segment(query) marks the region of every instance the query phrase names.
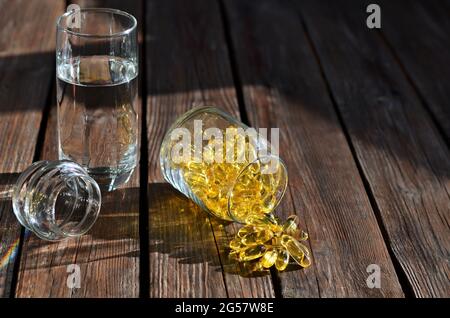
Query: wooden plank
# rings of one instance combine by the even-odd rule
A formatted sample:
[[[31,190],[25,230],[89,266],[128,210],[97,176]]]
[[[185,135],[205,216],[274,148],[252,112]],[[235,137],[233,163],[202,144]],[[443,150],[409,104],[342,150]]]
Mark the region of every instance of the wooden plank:
[[[213,105],[224,109],[238,118],[239,114],[226,44],[218,4],[214,1],[148,1],[146,16],[146,44],[147,104],[149,193],[150,271],[150,297],[273,297],[274,293],[270,276],[246,278],[239,275],[228,267],[220,267],[228,262],[223,246],[230,234],[234,230],[233,226],[222,226],[213,221],[214,237],[204,213],[197,217],[197,209],[189,205],[187,199],[183,199],[168,184],[162,184],[159,164],[159,149],[163,136],[172,122],[180,115],[194,106]],[[177,250],[178,242],[182,251]]]
[[[226,297],[226,291],[222,275],[221,267],[208,216],[190,201],[175,190],[167,183],[151,183],[149,187],[149,211],[150,273],[150,297]]]
[[[14,273],[14,268],[19,249],[21,229],[13,213],[11,202],[10,198],[0,198],[0,237],[1,241],[0,248],[0,297],[9,297],[11,293],[12,281]],[[0,181],[2,193],[6,193],[18,177],[18,173],[1,173]]]
[[[403,294],[361,179],[330,99],[318,65],[297,15],[288,2],[258,1],[257,6],[253,1],[227,0],[225,4],[240,80],[242,84],[245,105],[252,126],[280,129],[280,155],[286,162],[289,174],[289,187],[283,202],[276,212],[284,219],[291,214],[298,214],[302,226],[310,235],[309,243],[314,257],[313,265],[306,269],[295,268],[278,274],[282,297],[401,297]],[[381,289],[371,289],[366,286],[367,266],[374,263],[379,265],[383,272],[383,285]]]
[[[303,17],[321,61],[327,79],[350,136],[354,149],[377,205],[385,228],[390,246],[407,278],[409,286],[416,297],[448,297],[450,293],[448,281],[450,272],[448,264],[450,244],[449,230],[450,156],[449,151],[418,99],[395,60],[386,48],[376,31],[364,27],[366,2],[355,1],[339,2],[339,6],[328,1],[304,1],[298,11]]]
[[[400,59],[421,95],[425,99],[441,128],[448,143],[450,142],[450,108],[448,104],[450,97],[450,66],[448,62],[448,56],[450,56],[450,43],[447,38],[450,31],[450,23],[449,19],[450,5],[439,1],[430,1],[426,2],[416,1],[405,1],[383,1],[379,3],[382,9],[382,32]]]
[[[139,297],[139,259],[140,255],[139,236],[139,198],[140,190],[138,165],[129,182],[116,191],[108,193],[103,193],[100,215],[94,227],[83,237],[55,243],[51,243],[40,240],[32,235],[27,238],[24,243],[16,294],[17,297]],[[57,159],[56,114],[54,106],[47,127],[43,155],[43,159]],[[67,267],[71,264],[80,265],[81,281],[81,288],[70,289],[66,283],[69,275]],[[127,11],[140,18],[139,1],[127,1],[131,8]],[[115,8],[115,2],[104,1],[101,6]],[[96,6],[100,4],[83,1],[82,6]],[[138,113],[141,114],[141,102],[138,102]],[[128,9],[121,5],[118,9]]]
[[[53,76],[54,47],[55,31],[54,22],[61,9],[62,2],[47,0],[36,2],[23,1],[19,0],[13,3],[3,0],[0,4],[0,133],[0,152],[1,156],[0,165],[0,182],[4,190],[10,187],[19,173],[32,163],[43,111]],[[13,214],[10,199],[1,198],[0,206],[0,297],[8,297],[11,293],[11,284],[14,266],[17,258],[20,236],[20,227]]]

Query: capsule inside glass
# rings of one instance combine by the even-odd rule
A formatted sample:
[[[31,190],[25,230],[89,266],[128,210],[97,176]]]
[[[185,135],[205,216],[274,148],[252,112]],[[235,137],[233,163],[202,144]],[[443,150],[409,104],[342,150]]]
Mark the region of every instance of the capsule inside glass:
[[[40,161],[34,163],[21,173],[12,190],[12,198],[13,210],[18,220],[22,225],[42,239],[51,241],[55,241],[83,235],[92,227],[98,216],[101,205],[101,192],[97,184],[80,165],[63,159],[62,161]]]
[[[245,223],[247,218],[251,215],[264,215],[272,212],[279,203],[285,192],[288,180],[286,167],[281,159],[275,154],[271,145],[265,136],[235,119],[220,109],[212,107],[201,107],[192,109],[177,119],[165,136],[160,150],[160,161],[163,177],[172,185],[206,211],[223,220]]]

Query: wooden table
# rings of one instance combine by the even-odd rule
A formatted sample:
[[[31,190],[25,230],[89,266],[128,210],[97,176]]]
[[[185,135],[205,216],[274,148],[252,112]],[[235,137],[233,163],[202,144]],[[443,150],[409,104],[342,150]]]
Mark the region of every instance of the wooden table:
[[[382,29],[367,29],[366,1],[289,1],[249,0],[107,1],[87,0],[78,2],[85,6],[115,7],[133,13],[140,21],[141,64],[141,140],[140,165],[129,183],[120,190],[105,194],[101,214],[93,229],[82,238],[55,243],[42,241],[22,229],[14,217],[9,199],[0,200],[0,296],[7,297],[449,297],[450,138],[450,1],[377,1],[382,10]],[[176,117],[192,107],[202,105],[217,105],[253,127],[280,127],[280,154],[287,164],[290,178],[288,190],[277,212],[281,218],[297,213],[302,227],[309,232],[314,265],[302,270],[292,265],[286,272],[250,277],[244,276],[238,265],[228,259],[226,246],[237,227],[220,223],[203,212],[163,181],[158,162],[159,148],[164,133]],[[57,0],[0,0],[0,183],[5,189],[14,177],[35,160],[56,158],[55,102],[55,21],[68,4]],[[366,282],[370,263],[380,266],[381,288],[368,288]],[[69,264],[80,265],[81,287],[72,289],[67,287]]]

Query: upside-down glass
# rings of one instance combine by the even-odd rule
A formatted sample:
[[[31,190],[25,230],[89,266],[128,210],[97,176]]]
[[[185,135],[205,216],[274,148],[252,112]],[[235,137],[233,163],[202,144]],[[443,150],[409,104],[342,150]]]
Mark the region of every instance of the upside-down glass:
[[[169,129],[162,143],[160,153],[160,164],[164,178],[177,189],[209,213],[223,220],[247,223],[250,216],[268,214],[274,210],[283,196],[287,185],[287,171],[285,165],[279,157],[272,153],[273,149],[267,139],[260,134],[252,135],[245,132],[250,132],[249,127],[233,118],[228,114],[219,109],[211,107],[203,107],[190,110],[179,118]],[[183,148],[183,138],[189,144],[185,152]],[[196,140],[201,125],[200,138]],[[196,154],[201,156],[196,159]]]
[[[87,8],[67,12],[58,19],[56,56],[57,70],[57,85],[59,158],[71,160],[83,166],[97,182],[101,188],[110,191],[127,182],[137,163],[137,115],[136,111],[138,88],[138,53],[136,29],[137,21],[132,15],[118,10],[109,9]]]
[[[101,205],[101,192],[95,180],[91,178],[83,168],[74,162],[66,161],[40,161],[34,163],[21,173],[11,190],[13,210],[19,222],[42,239],[53,241],[80,236],[87,232],[94,224],[98,216]]]

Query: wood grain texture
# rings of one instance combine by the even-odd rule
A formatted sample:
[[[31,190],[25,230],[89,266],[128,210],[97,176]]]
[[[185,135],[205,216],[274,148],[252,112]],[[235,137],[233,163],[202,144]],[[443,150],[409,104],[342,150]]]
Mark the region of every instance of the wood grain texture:
[[[416,1],[403,1],[383,1],[379,3],[383,11],[382,26],[381,30],[388,42],[400,59],[410,77],[431,110],[442,129],[448,145],[450,141],[450,108],[448,104],[450,99],[450,65],[447,60],[450,55],[450,44],[448,37],[450,30],[450,22],[449,18],[450,8],[450,3],[441,1],[430,1],[426,2]]]
[[[102,206],[99,217],[94,226],[87,234],[78,239],[72,239],[56,243],[44,242],[33,235],[27,234],[23,247],[16,293],[16,297],[139,297],[139,240],[138,236],[139,218],[139,190],[138,167],[128,183],[114,192],[102,194]],[[56,132],[56,109],[53,108],[49,118],[42,159],[57,159]],[[81,281],[81,289],[69,289],[66,283],[69,275],[67,271],[70,264],[80,265]]]
[[[33,235],[28,235],[24,243],[16,293],[18,297],[139,297],[139,259],[140,255],[139,236],[139,208],[140,200],[139,165],[135,170],[129,182],[115,191],[108,193],[102,193],[102,205],[99,217],[92,229],[85,235],[77,239],[72,239],[55,243],[51,243],[40,240]],[[52,107],[46,132],[42,159],[57,159],[56,107]],[[81,281],[81,288],[69,288],[66,283],[71,272],[67,272],[70,264],[80,265]],[[127,10],[126,4],[119,7],[139,17],[141,10],[133,11],[133,8],[139,8],[140,1],[126,1],[131,7]],[[103,1],[101,6],[116,8],[114,2]],[[140,117],[141,111],[141,97],[139,99],[137,111]],[[82,6],[98,6],[84,0]]]
[[[92,230],[82,238],[56,243],[43,242],[26,230],[19,265],[17,261],[21,229],[13,214],[10,200],[5,196],[20,172],[36,159],[57,159],[56,107],[52,105],[49,115],[45,110],[54,79],[55,22],[69,0],[0,0],[0,185],[0,297],[137,297],[149,287],[150,297],[274,297],[275,293],[283,297],[403,297],[404,293],[418,297],[450,297],[449,234],[450,189],[448,79],[450,73],[447,61],[450,2],[381,1],[382,31],[366,29],[366,1],[329,1],[171,0],[167,1],[75,0],[83,7],[111,7],[129,12],[138,18],[140,44],[145,40],[145,56],[141,55],[141,74],[146,73],[144,84],[147,128],[143,174],[148,173],[148,205],[140,195],[143,191],[138,167],[129,183],[118,190],[104,195],[100,217]],[[280,127],[281,155],[289,169],[289,188],[276,213],[283,218],[295,213],[300,217],[301,227],[309,232],[314,265],[304,270],[291,265],[286,272],[247,278],[239,266],[228,259],[226,246],[238,226],[222,223],[207,214],[161,179],[158,149],[170,123],[193,106],[214,105],[248,121],[254,127]],[[368,264],[381,265],[381,289],[366,288]],[[67,283],[69,264],[81,265],[81,289],[69,289]],[[243,94],[242,106],[246,113],[239,112],[236,84]],[[42,149],[37,150],[39,131],[46,126]],[[140,247],[146,252],[148,238],[149,255],[142,255]],[[139,234],[149,235],[140,242]]]
[[[10,187],[19,173],[32,163],[35,152],[36,143],[43,112],[50,89],[54,70],[54,48],[55,30],[54,23],[62,7],[62,2],[47,0],[37,2],[21,1],[0,1],[0,151],[2,157],[0,164],[0,179],[4,189]],[[11,293],[11,281],[18,250],[20,237],[20,227],[13,214],[10,199],[2,197],[0,204],[0,297],[8,297]]]
[[[166,183],[150,183],[148,191],[149,210],[150,276],[150,297],[227,297],[221,266],[209,218],[200,208]]]
[[[449,263],[450,238],[449,233],[450,153],[401,70],[377,33],[363,26],[366,18],[365,9],[369,2],[353,1],[339,2],[339,6],[328,1],[304,1],[299,6],[299,11],[305,22],[323,67],[324,72],[351,139],[354,149],[377,205],[381,219],[386,230],[389,244],[407,278],[409,286],[416,297],[446,297],[450,296],[449,275]]]
[[[150,262],[150,297],[273,297],[274,293],[270,276],[246,278],[225,266],[227,259],[223,245],[228,241],[222,238],[229,236],[234,227],[220,225],[212,220],[213,234],[209,217],[203,212],[197,219],[195,208],[186,208],[188,200],[180,198],[174,190],[162,190],[159,162],[159,150],[163,136],[172,122],[180,115],[194,106],[214,105],[223,109],[238,117],[239,113],[218,3],[214,1],[174,1],[148,1],[146,16],[146,45],[147,103],[149,194]],[[182,252],[176,249],[173,242],[180,242]],[[198,247],[204,245],[204,250]]]
[[[287,1],[259,1],[256,7],[252,1],[228,0],[225,3],[240,80],[242,84],[245,106],[252,127],[280,128],[280,155],[286,162],[289,174],[289,188],[277,213],[283,220],[292,214],[298,214],[302,226],[310,235],[309,243],[314,259],[312,266],[303,270],[293,266],[289,271],[278,273],[282,297],[401,297],[403,294],[361,179],[330,99],[318,65],[297,14]],[[366,284],[368,264],[377,263],[383,270],[383,285],[381,289],[369,289]]]

